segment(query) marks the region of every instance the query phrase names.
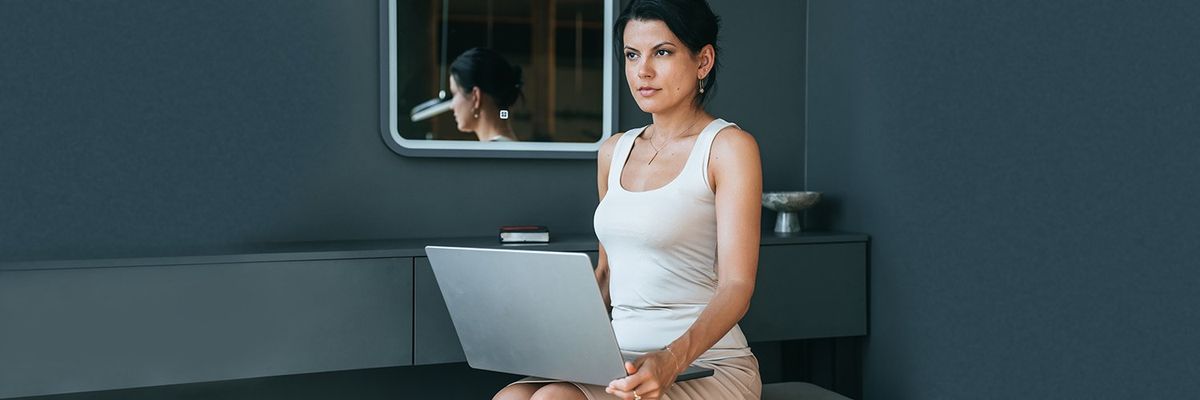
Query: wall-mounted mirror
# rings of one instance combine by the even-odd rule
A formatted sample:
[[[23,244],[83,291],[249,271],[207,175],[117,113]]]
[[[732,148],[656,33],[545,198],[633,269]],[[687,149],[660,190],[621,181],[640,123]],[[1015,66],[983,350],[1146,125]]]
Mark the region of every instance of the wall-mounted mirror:
[[[381,0],[381,27],[383,90],[383,140],[396,152],[408,156],[473,157],[591,158],[616,126],[611,26],[616,12],[616,0]]]

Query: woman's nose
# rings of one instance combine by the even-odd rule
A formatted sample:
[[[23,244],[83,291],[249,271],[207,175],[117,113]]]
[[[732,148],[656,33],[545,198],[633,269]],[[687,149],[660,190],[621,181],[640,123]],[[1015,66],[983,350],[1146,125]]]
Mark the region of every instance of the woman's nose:
[[[637,64],[637,74],[639,78],[649,79],[653,77],[653,70],[648,62],[643,61],[639,60]]]

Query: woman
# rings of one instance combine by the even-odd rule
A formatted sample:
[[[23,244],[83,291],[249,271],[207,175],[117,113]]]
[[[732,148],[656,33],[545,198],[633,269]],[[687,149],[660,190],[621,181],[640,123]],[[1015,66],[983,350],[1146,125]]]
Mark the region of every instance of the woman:
[[[705,0],[635,0],[624,9],[616,24],[616,40],[623,55],[627,81],[640,109],[653,115],[653,124],[611,137],[598,153],[598,187],[601,200],[595,215],[595,229],[601,243],[596,274],[604,299],[611,307],[614,331],[621,349],[641,355],[625,366],[630,375],[612,382],[606,387],[569,382],[523,379],[497,393],[495,400],[523,399],[759,399],[761,388],[757,362],[736,324],[747,310],[755,282],[760,233],[761,168],[757,144],[747,132],[706,112],[702,105],[716,83],[718,21]],[[716,370],[714,376],[674,383],[675,377],[691,363]]]
[[[459,55],[450,66],[450,87],[453,97],[451,103],[458,131],[467,132],[474,132],[480,141],[513,141],[517,140],[507,116],[502,118],[500,110],[508,110],[521,94],[522,79],[520,66],[511,65],[497,52],[484,48],[472,48]]]

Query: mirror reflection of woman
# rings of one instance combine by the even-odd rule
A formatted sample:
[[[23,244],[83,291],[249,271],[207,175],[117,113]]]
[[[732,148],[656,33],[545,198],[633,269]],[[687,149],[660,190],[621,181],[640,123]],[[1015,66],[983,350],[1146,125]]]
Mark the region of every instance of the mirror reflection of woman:
[[[605,386],[530,378],[510,384],[496,395],[494,400],[557,399],[760,399],[761,391],[758,363],[737,323],[747,312],[755,284],[760,238],[761,164],[757,143],[749,133],[708,113],[702,105],[712,92],[718,69],[716,44],[719,21],[705,0],[633,0],[617,19],[614,39],[623,58],[626,81],[640,109],[653,116],[653,124],[609,137],[598,153],[598,185],[600,201],[594,216],[595,231],[601,243],[596,277],[611,314],[613,329],[622,351],[639,355],[635,361],[625,363],[628,375]],[[690,363],[715,370],[713,376],[674,383],[675,379]]]
[[[520,66],[511,65],[503,56],[492,50],[478,47],[467,50],[456,58],[450,66],[450,89],[453,96],[451,104],[457,128],[461,132],[473,132],[480,141],[514,141],[518,138],[513,131],[510,120],[506,117],[502,118],[501,112],[509,109],[521,95],[522,80]]]

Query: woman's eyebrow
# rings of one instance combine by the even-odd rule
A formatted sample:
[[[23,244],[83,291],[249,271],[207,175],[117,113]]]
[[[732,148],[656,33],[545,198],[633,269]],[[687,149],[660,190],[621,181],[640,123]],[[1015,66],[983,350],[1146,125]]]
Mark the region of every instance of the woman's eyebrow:
[[[652,47],[651,50],[657,49],[666,46],[677,46],[673,43],[668,41],[666,42],[662,42]],[[634,47],[626,46],[625,45],[625,49],[631,51],[635,52],[639,52],[638,50],[633,48]]]

